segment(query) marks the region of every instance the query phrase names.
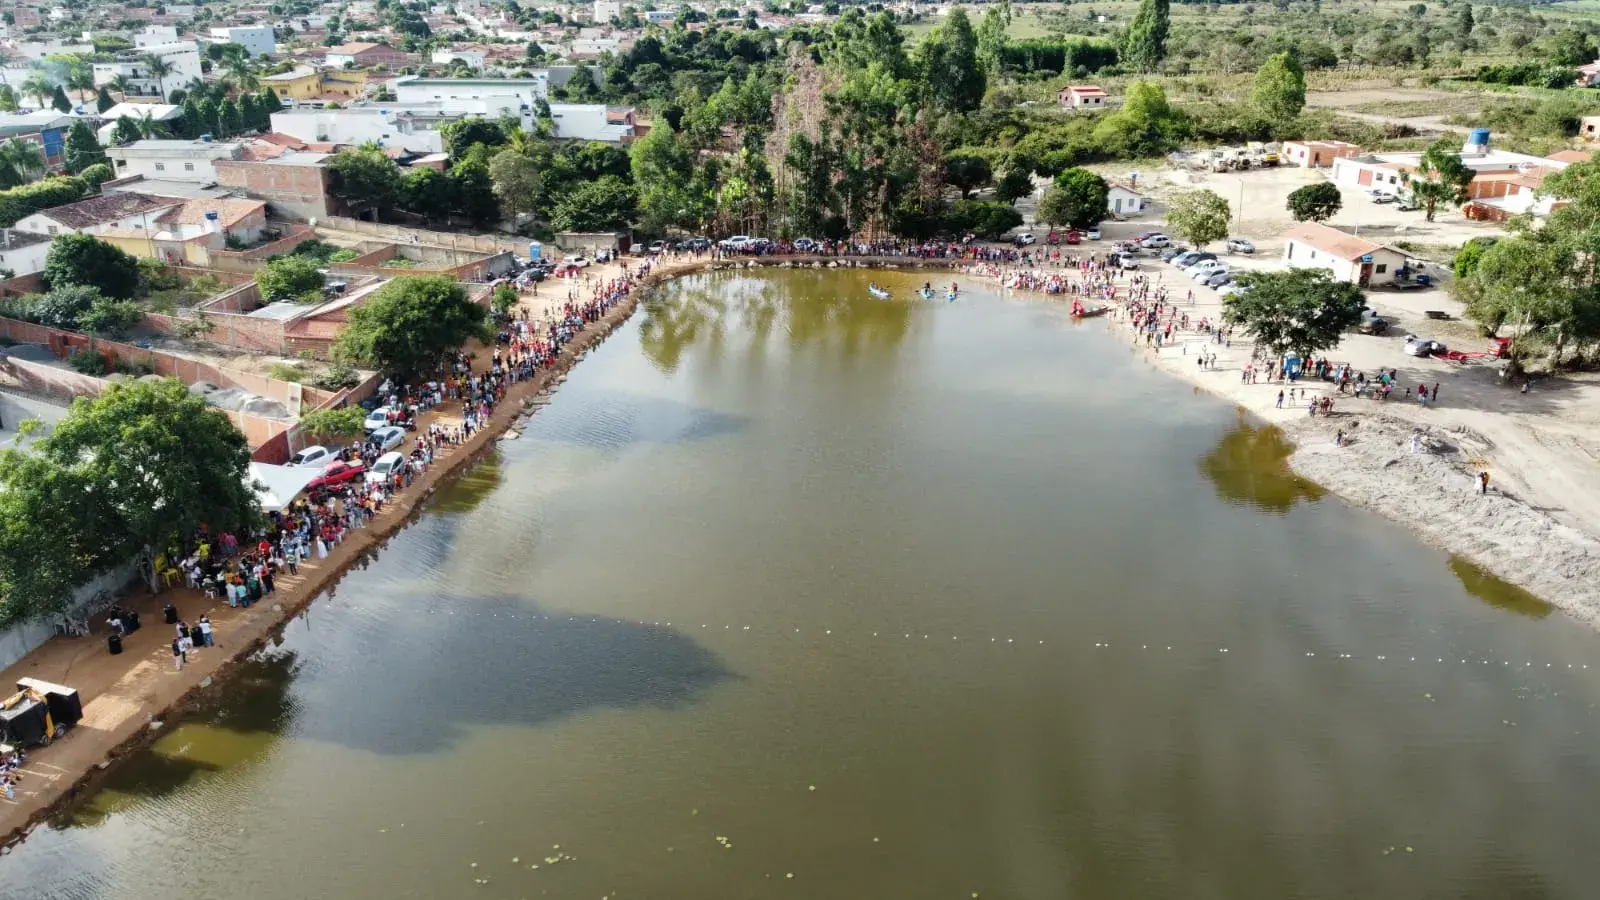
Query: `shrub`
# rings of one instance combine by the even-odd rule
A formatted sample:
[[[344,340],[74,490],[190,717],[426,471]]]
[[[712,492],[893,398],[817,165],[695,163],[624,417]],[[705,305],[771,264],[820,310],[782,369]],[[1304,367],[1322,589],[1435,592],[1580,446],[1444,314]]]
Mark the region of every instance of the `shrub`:
[[[77,322],[79,329],[87,333],[116,338],[124,337],[143,320],[144,308],[134,301],[101,297],[95,300],[89,309],[78,316]]]
[[[74,370],[83,374],[94,376],[103,376],[109,373],[110,369],[104,357],[92,348],[79,350],[69,358],[69,364]]]

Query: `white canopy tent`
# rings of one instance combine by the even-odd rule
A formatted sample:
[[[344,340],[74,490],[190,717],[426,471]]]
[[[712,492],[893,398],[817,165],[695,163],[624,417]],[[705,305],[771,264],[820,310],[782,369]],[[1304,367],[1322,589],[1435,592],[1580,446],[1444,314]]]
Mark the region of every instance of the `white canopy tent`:
[[[303,490],[307,484],[321,474],[320,469],[311,467],[298,467],[250,462],[249,467],[249,476],[263,511],[271,512],[283,509]]]

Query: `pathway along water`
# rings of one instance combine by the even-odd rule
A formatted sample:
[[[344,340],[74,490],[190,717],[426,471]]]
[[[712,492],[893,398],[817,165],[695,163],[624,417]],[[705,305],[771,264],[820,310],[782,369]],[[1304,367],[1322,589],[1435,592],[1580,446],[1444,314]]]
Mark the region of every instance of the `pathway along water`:
[[[1591,897],[1600,874],[1595,700],[1600,692],[1600,638],[1286,474],[1271,432],[1141,365],[1099,322],[1074,327],[1060,307],[971,291],[957,304],[908,302],[913,276],[887,278],[900,300],[869,300],[866,273],[793,271],[695,276],[676,283],[585,362],[523,436],[454,487],[221,692],[218,705],[165,734],[68,819],[34,835],[0,864],[0,896],[21,898],[586,897],[1185,897]]]

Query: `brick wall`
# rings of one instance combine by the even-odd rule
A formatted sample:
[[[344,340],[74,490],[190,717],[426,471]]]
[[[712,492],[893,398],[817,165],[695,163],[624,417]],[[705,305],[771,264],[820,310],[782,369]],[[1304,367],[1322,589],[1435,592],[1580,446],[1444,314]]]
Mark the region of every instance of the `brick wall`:
[[[220,186],[242,191],[248,196],[266,201],[284,217],[293,218],[328,217],[332,209],[327,190],[327,172],[324,167],[312,165],[289,165],[249,161],[217,160],[215,164]]]

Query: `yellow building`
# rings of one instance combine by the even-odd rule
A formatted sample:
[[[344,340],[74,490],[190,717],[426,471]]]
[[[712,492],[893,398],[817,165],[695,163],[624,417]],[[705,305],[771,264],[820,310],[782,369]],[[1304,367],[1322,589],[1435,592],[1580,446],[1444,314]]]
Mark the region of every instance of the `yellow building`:
[[[322,72],[312,68],[303,66],[286,73],[262,77],[261,81],[278,95],[280,99],[301,101],[330,97],[350,99],[361,96],[364,92],[367,76],[366,72],[336,71]]]

